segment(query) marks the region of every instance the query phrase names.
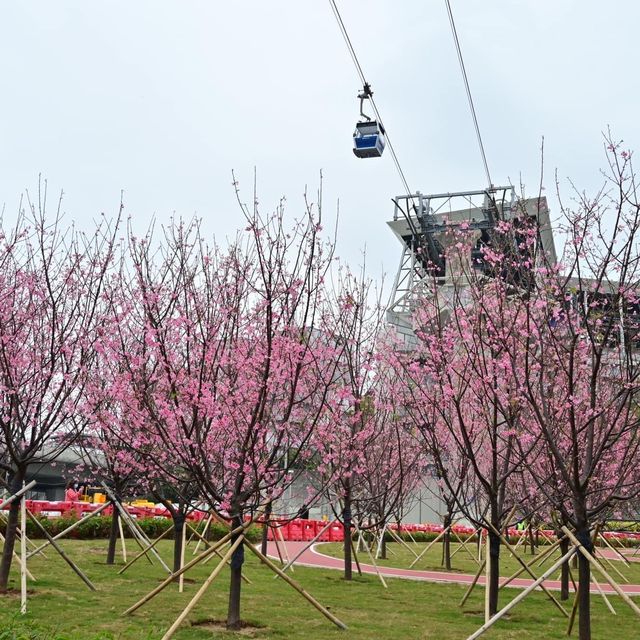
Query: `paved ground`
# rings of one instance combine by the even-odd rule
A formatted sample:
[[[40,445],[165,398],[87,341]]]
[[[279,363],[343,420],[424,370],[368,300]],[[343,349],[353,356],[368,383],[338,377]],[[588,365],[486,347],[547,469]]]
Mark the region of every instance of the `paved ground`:
[[[470,584],[475,576],[469,574],[451,573],[435,571],[426,571],[384,567],[379,570],[384,577],[459,584]],[[343,570],[343,564],[341,560],[321,553],[322,544],[316,544],[303,552],[296,562],[296,564],[312,567],[337,570]],[[294,558],[309,543],[301,542],[286,542],[286,552],[289,558]],[[620,585],[628,595],[640,595],[640,585],[629,584],[619,581]],[[518,588],[527,588],[533,581],[529,579],[516,578],[507,586]],[[560,582],[555,580],[547,580],[543,583],[548,590],[560,590]],[[599,584],[603,592],[607,594],[615,594],[614,589],[602,579]],[[621,560],[614,552],[607,550],[598,550],[599,554],[604,555],[612,560]],[[361,563],[362,573],[376,574],[375,566]],[[269,542],[268,552],[271,557],[278,558],[277,548],[274,543]],[[596,585],[592,583],[592,593],[597,594],[598,592]],[[484,585],[484,576],[480,576],[478,585]],[[612,571],[608,571],[615,581],[618,576]],[[532,570],[536,575],[540,574],[539,567]]]

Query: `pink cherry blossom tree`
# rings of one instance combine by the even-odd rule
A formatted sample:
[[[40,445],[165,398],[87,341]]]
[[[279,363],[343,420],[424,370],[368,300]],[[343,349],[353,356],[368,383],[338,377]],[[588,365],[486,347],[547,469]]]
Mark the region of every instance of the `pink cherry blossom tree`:
[[[475,234],[463,226],[451,226],[447,233],[446,260],[450,267],[447,281],[442,285],[434,278],[414,312],[416,346],[405,355],[404,378],[410,396],[409,413],[423,437],[427,452],[434,460],[441,459],[437,469],[440,480],[447,488],[447,495],[455,500],[459,509],[477,525],[487,529],[490,556],[489,605],[492,614],[498,609],[499,568],[501,543],[499,533],[505,526],[513,505],[508,486],[514,474],[522,467],[536,441],[520,438],[523,416],[518,386],[512,372],[516,365],[509,342],[518,339],[525,316],[520,300],[511,293],[523,285],[519,275],[522,268],[530,268],[527,241],[514,253],[508,240],[512,230],[507,227],[495,231],[493,246],[483,249],[485,269],[479,271],[471,261],[472,249],[476,241]],[[454,459],[465,460],[463,467],[470,477],[462,477],[447,462]]]
[[[640,326],[638,310],[640,301],[638,240],[640,229],[640,203],[637,196],[631,154],[607,138],[608,166],[605,185],[595,198],[577,193],[573,207],[562,207],[565,248],[560,265],[541,264],[526,303],[526,330],[508,346],[513,356],[512,374],[518,381],[521,401],[528,418],[523,424],[530,438],[541,439],[540,455],[530,458],[531,476],[540,492],[545,494],[560,520],[570,524],[584,548],[592,550],[591,534],[595,524],[608,517],[626,501],[634,499],[640,491],[638,464],[640,460],[640,419],[637,409],[640,366],[637,355]],[[585,556],[578,555],[579,619],[579,640],[591,639],[590,608],[590,568]]]
[[[130,239],[132,275],[128,294],[118,302],[116,324],[141,337],[143,352],[123,350],[121,341],[110,330],[101,337],[100,349],[111,366],[109,385],[135,435],[130,444],[139,451],[153,450],[153,463],[167,476],[188,471],[206,503],[237,527],[248,517],[257,516],[268,494],[275,500],[294,480],[312,454],[309,444],[316,429],[330,425],[326,417],[339,351],[316,339],[316,325],[324,300],[324,279],[332,259],[332,246],[321,240],[320,218],[309,204],[298,223],[286,226],[283,207],[263,219],[256,203],[252,209],[244,207],[247,229],[227,248],[207,247],[196,225],[173,224],[165,229],[159,249],[152,249],[153,238]],[[235,629],[240,625],[241,572],[245,551],[241,543],[232,557],[227,626]]]
[[[332,417],[333,428],[318,433],[314,445],[321,461],[320,469],[328,489],[327,498],[338,505],[338,515],[343,527],[345,541],[351,541],[355,519],[360,528],[380,528],[400,508],[412,487],[409,461],[404,458],[411,450],[405,447],[407,438],[394,401],[395,394],[393,372],[384,359],[384,352],[393,353],[393,347],[385,342],[384,310],[370,280],[364,274],[364,269],[357,275],[342,267],[336,274],[332,303],[324,317],[322,339],[342,350],[338,363],[333,396],[335,413]],[[344,543],[344,578],[352,580],[352,544]]]
[[[79,410],[85,386],[91,375],[95,360],[93,343],[101,315],[101,291],[110,265],[118,222],[100,224],[93,236],[88,237],[64,226],[59,207],[55,216],[49,219],[45,216],[46,182],[34,204],[27,195],[28,211],[20,213],[13,229],[2,229],[0,240],[0,438],[5,446],[0,468],[11,475],[10,491],[15,492],[21,487],[31,465],[54,461],[82,432],[86,421]],[[14,547],[18,516],[19,500],[10,506],[0,569],[0,592],[6,590]]]

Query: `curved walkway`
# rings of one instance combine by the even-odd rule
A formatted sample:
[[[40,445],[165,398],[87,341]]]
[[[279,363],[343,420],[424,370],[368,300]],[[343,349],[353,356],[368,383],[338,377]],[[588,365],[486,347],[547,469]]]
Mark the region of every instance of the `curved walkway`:
[[[440,583],[446,583],[468,585],[473,581],[475,575],[435,571],[429,571],[406,569],[391,567],[379,567],[380,573],[386,578],[397,578]],[[295,564],[310,567],[337,570],[343,570],[344,565],[342,560],[322,553],[318,549],[323,543],[318,543],[303,552]],[[286,545],[286,551],[290,559],[294,557],[309,543],[303,542],[294,542],[288,541]],[[640,595],[640,584],[629,584],[616,580],[617,575],[612,576],[628,595]],[[534,582],[530,579],[516,578],[507,587],[525,588]],[[560,590],[560,582],[556,580],[547,580],[543,583],[548,590]],[[603,579],[599,581],[600,587],[607,595],[616,593],[612,587]],[[360,565],[363,573],[376,574],[375,566],[361,562]],[[268,555],[273,558],[278,558],[277,546],[272,542],[268,543]],[[483,574],[478,581],[478,586],[486,583]],[[592,582],[592,593],[597,594],[597,587]],[[541,574],[539,568],[532,568],[533,572],[537,575]],[[614,559],[613,553],[609,559]]]

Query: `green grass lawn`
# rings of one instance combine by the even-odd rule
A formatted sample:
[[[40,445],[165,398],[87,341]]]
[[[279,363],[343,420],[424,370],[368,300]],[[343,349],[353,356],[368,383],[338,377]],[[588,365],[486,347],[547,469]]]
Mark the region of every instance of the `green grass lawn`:
[[[387,559],[376,559],[376,564],[383,566],[406,568],[416,559],[414,553],[418,554],[429,545],[420,543],[416,546],[409,541],[408,548],[398,543],[388,543]],[[443,571],[442,558],[442,547],[441,543],[437,543],[414,565],[413,570],[420,570]],[[460,573],[475,574],[479,566],[472,556],[462,547],[452,558],[452,573]],[[521,566],[505,547],[501,547],[500,565],[501,575],[506,577],[514,574]],[[629,568],[622,561],[614,561],[614,565],[627,579],[631,583],[640,584],[640,563],[630,563]],[[343,550],[341,543],[328,543],[317,546],[318,551],[335,557],[342,558]],[[532,570],[536,576],[541,575],[547,567],[552,565],[560,556],[557,550],[547,556],[548,561],[544,560],[541,565],[534,563]],[[601,560],[604,567],[614,580],[622,584],[625,583],[605,560]],[[534,557],[521,546],[517,551],[521,558],[527,563]],[[362,563],[371,564],[369,557],[365,551],[361,550],[357,557]],[[476,545],[467,543],[466,548],[471,552],[476,552]],[[452,544],[452,553],[460,548],[460,544]],[[604,578],[596,573],[596,579],[600,582],[604,582]],[[547,548],[541,545],[537,553],[541,554]],[[559,576],[559,572],[551,578],[555,579]],[[525,573],[519,577],[528,577]],[[574,577],[578,578],[575,570]],[[413,553],[408,549],[413,549]]]
[[[299,567],[292,576],[349,626],[346,632],[337,629],[281,580],[274,580],[270,571],[258,564],[251,554],[247,554],[246,574],[254,584],[243,586],[243,619],[255,626],[237,634],[206,627],[207,620],[221,621],[225,619],[228,576],[225,569],[174,638],[181,640],[247,637],[270,639],[315,640],[342,638],[369,640],[392,639],[464,639],[483,623],[483,593],[479,590],[474,593],[462,611],[457,605],[464,592],[464,587],[389,579],[389,590],[384,590],[375,576],[365,576],[350,583],[343,581],[340,572]],[[19,593],[0,596],[0,640],[145,640],[160,639],[214,566],[212,562],[191,572],[183,594],[173,585],[132,616],[122,617],[121,612],[158,584],[165,575],[159,566],[140,561],[122,576],[115,575],[118,568],[104,565],[106,541],[66,541],[61,544],[96,584],[98,591],[91,593],[52,550],[47,559],[35,558],[29,565],[38,581],[29,585],[29,610],[27,616],[19,617]],[[500,622],[484,637],[498,639],[559,639],[565,637],[566,622],[542,594],[536,593],[512,611],[508,619]],[[617,597],[611,599],[618,612],[615,619],[607,610],[599,597],[594,597],[594,639],[637,638],[638,619]],[[171,554],[171,543],[162,542],[159,549],[167,561]],[[518,591],[506,590],[502,602],[515,595]],[[12,579],[12,587],[19,588],[17,573]]]

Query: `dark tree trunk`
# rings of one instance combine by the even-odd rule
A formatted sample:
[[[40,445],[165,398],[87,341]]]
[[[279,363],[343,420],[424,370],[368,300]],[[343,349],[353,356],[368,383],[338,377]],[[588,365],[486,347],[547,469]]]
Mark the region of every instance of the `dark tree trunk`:
[[[451,570],[452,565],[451,562],[451,533],[449,528],[452,522],[451,514],[447,514],[444,520],[443,525],[446,531],[443,537],[443,547],[442,564],[446,570]]]
[[[241,621],[240,616],[241,589],[242,582],[241,578],[242,574],[242,566],[244,562],[244,543],[240,543],[238,547],[234,552],[231,558],[230,567],[230,584],[228,608],[227,621],[227,628],[231,630],[236,630],[240,628]],[[232,519],[231,529],[236,529],[242,525],[242,518],[237,516]],[[240,534],[235,534],[231,539],[231,544],[234,544]]]
[[[181,566],[183,539],[183,533],[185,526],[185,520],[186,520],[184,512],[181,510],[173,514],[173,519],[174,529],[173,534],[174,542],[173,565],[173,571],[174,573],[180,570]]]
[[[111,523],[108,546],[106,564],[111,565],[115,564],[116,548],[119,535],[119,529],[118,524],[120,515],[118,509],[114,506],[112,506],[112,516]]]
[[[387,559],[387,549],[386,532],[384,529],[382,533],[382,538],[380,548],[380,558],[383,559]]]
[[[535,555],[536,549],[536,541],[534,538],[533,528],[532,524],[529,524],[528,531],[529,538],[530,550],[531,555]]]
[[[578,588],[579,592],[578,597],[579,601],[578,603],[579,611],[578,615],[579,621],[579,640],[591,640],[590,599],[590,563],[581,553],[577,553],[578,561]],[[576,529],[576,536],[583,546],[591,553],[593,549],[588,524],[583,524]]]
[[[262,530],[261,545],[261,553],[266,556],[267,554],[268,535],[270,518],[272,511],[272,503],[270,500],[265,507],[264,522]]]
[[[561,583],[560,598],[563,602],[569,599],[569,594],[570,568],[569,561],[567,561],[562,564],[561,571]],[[568,553],[570,544],[569,540],[566,538],[560,542],[560,553],[562,557]],[[556,534],[559,539],[563,537],[564,533],[560,531]]]
[[[499,578],[500,578],[500,550],[501,542],[499,536],[490,529],[489,534],[490,569],[489,580],[489,608],[491,616],[495,615],[498,610]],[[498,530],[498,525],[494,523],[494,527]]]
[[[348,483],[345,488],[344,503],[342,515],[344,539],[344,580],[352,580],[352,560],[351,537],[352,518],[351,513],[351,492]]]
[[[16,499],[10,504],[5,533],[5,539],[0,566],[0,593],[7,592],[9,576],[15,544],[20,510],[20,499]],[[12,479],[9,489],[11,496],[21,489],[26,475],[26,468],[18,468]]]

